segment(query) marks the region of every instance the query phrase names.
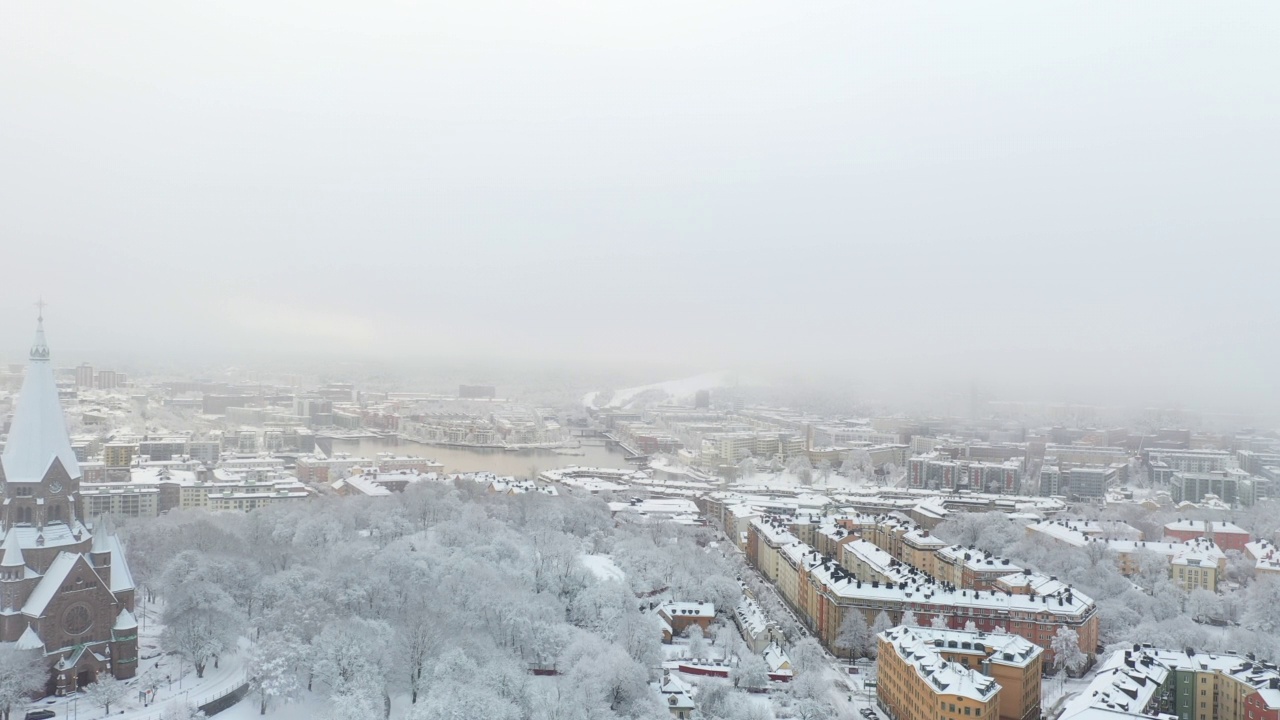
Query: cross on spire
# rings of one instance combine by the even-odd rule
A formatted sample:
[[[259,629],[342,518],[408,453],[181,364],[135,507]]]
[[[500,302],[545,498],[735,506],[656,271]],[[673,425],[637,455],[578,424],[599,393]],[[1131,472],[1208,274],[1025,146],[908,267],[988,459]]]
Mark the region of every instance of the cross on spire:
[[[47,303],[40,297],[35,305],[38,309],[38,321],[43,321],[43,310]]]

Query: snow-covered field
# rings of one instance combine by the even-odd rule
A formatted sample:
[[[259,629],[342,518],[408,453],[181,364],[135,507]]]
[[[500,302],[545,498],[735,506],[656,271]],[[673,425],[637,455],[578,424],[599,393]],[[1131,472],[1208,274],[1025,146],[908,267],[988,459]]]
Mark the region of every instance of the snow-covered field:
[[[617,566],[612,557],[605,555],[582,555],[581,560],[583,565],[597,577],[602,580],[615,580],[621,582],[625,581],[625,573]]]
[[[643,394],[664,394],[668,399],[677,400],[690,397],[700,390],[722,387],[728,382],[724,372],[712,372],[692,377],[640,386],[616,391],[603,407],[621,409],[629,407],[634,399]],[[598,390],[585,395],[582,399],[583,406],[595,406],[600,393]]]

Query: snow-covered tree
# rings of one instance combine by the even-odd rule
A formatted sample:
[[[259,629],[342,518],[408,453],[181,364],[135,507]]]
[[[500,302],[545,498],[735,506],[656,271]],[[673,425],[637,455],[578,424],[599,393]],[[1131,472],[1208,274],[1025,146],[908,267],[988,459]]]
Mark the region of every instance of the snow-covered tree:
[[[769,681],[769,669],[767,664],[761,656],[749,652],[741,661],[737,667],[732,670],[732,680],[735,686],[750,690],[767,688]]]
[[[1268,576],[1256,580],[1247,588],[1245,608],[1241,620],[1241,625],[1259,640],[1256,650],[1268,659],[1280,658],[1280,600],[1280,578]]]
[[[296,640],[279,632],[273,632],[262,637],[249,651],[246,661],[246,671],[250,684],[259,701],[260,713],[265,715],[270,701],[287,701],[295,696],[302,688],[298,670],[303,659]]]
[[[937,629],[946,629],[949,627],[947,619],[941,615],[935,615],[931,621],[931,627]]]
[[[1074,629],[1061,625],[1051,640],[1050,648],[1054,654],[1054,666],[1060,669],[1065,669],[1069,672],[1076,672],[1083,668],[1089,657],[1080,649],[1078,633]]]
[[[807,455],[799,454],[788,459],[786,468],[788,472],[796,476],[800,481],[802,485],[811,485],[813,478],[813,467]]]
[[[43,688],[48,674],[42,658],[38,652],[18,650],[14,643],[0,643],[0,720],[9,720],[12,709],[23,704],[30,695]]]
[[[690,625],[686,631],[689,642],[689,657],[695,659],[703,659],[707,657],[707,646],[702,628],[695,623]]]
[[[162,646],[181,655],[194,666],[198,677],[202,677],[207,663],[223,653],[234,649],[236,639],[243,625],[243,616],[234,599],[221,587],[210,579],[210,564],[201,553],[185,552],[175,557],[166,567],[161,583],[166,601],[163,616],[165,626],[161,636]]]
[[[126,686],[109,674],[100,673],[96,681],[84,688],[86,700],[90,705],[103,708],[105,715],[110,715],[111,705],[116,704],[124,698],[127,690]]]
[[[383,663],[389,659],[385,651],[392,643],[393,631],[386,622],[358,617],[353,617],[327,625],[313,642],[311,651],[313,672],[331,688],[331,701],[337,702],[336,697],[342,695],[350,696],[344,702],[365,704],[370,694],[376,697],[375,705],[381,710],[385,694],[385,679],[388,674]]]
[[[885,611],[881,610],[877,615],[872,625],[871,630],[873,634],[877,635],[893,627],[894,626],[891,620]]]
[[[911,627],[919,627],[919,622],[915,613],[911,610],[903,612],[901,619],[901,625]]]
[[[851,660],[869,655],[874,642],[874,638],[862,612],[854,608],[845,612],[834,645],[843,650]]]
[[[827,459],[823,459],[818,463],[817,470],[817,477],[824,485],[830,478],[833,470],[831,462]]]
[[[813,637],[807,636],[794,644],[789,651],[792,666],[798,676],[822,668],[826,664],[827,656],[821,645]]]
[[[1223,613],[1223,603],[1218,594],[1204,588],[1195,588],[1188,595],[1186,605],[1187,612],[1193,619],[1208,620],[1219,618]]]
[[[976,623],[972,620],[970,620],[965,623],[964,631],[971,632],[977,632],[978,630]]]

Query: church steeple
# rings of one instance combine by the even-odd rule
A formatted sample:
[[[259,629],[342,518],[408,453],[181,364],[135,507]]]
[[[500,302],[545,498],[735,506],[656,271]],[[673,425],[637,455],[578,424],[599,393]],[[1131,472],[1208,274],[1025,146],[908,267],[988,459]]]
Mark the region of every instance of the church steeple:
[[[45,337],[43,325],[43,308],[45,304],[42,299],[37,303],[38,311],[37,326],[35,338],[30,351],[29,359],[34,362],[38,361],[43,362],[47,362],[50,354]]]
[[[10,427],[4,450],[0,457],[0,480],[5,500],[0,516],[7,528],[18,523],[42,528],[49,522],[73,523],[74,497],[79,492],[80,469],[70,442],[43,327],[43,303],[41,303],[30,359]]]
[[[56,460],[61,464],[61,469],[70,480],[79,480],[81,473],[70,443],[45,336],[41,302],[35,338],[31,348],[30,359],[3,454],[0,458],[6,482],[34,483],[43,481]]]
[[[18,572],[26,565],[16,530],[10,527],[0,548],[4,552],[0,562],[0,573],[7,572]]]

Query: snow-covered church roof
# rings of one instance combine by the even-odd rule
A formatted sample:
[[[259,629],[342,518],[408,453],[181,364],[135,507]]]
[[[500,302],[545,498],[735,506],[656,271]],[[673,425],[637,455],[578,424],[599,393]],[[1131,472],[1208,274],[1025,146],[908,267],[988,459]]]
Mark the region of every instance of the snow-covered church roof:
[[[79,478],[81,473],[71,445],[45,338],[42,317],[38,321],[36,335],[30,354],[30,360],[3,454],[0,458],[7,482],[40,482],[55,459],[59,460],[70,478]]]
[[[135,618],[131,612],[127,609],[122,609],[113,628],[116,631],[123,631],[136,630],[138,626]]]
[[[20,540],[15,529],[11,528],[6,534],[3,544],[0,548],[3,552],[3,556],[0,560],[0,567],[8,567],[12,568],[25,566],[25,560],[21,548]]]
[[[44,642],[39,637],[33,628],[29,625],[22,635],[16,642],[16,649],[21,650],[43,650],[44,646]]]

